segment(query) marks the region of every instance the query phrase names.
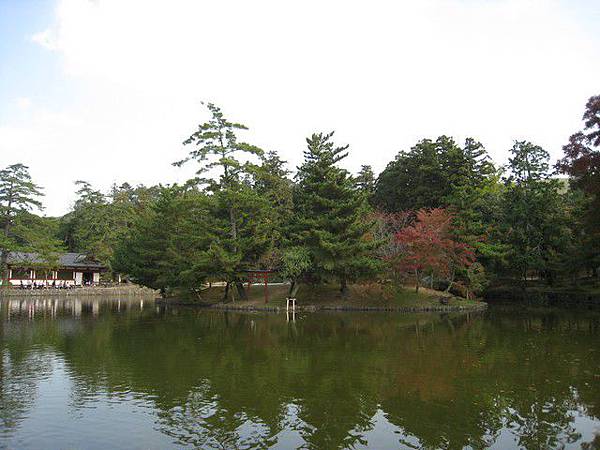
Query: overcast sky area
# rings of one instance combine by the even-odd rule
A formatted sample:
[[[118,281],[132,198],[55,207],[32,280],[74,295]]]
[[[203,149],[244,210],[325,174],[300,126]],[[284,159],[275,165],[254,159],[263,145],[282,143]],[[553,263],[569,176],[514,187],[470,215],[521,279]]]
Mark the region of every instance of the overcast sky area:
[[[581,118],[587,98],[600,93],[600,0],[521,0],[305,1],[97,0],[0,0],[0,167],[21,161],[29,166],[34,180],[45,188],[45,215],[59,215],[68,211],[74,200],[74,180],[82,179],[105,191],[114,183],[147,184],[182,182],[191,176],[194,167],[176,168],[170,165],[188,152],[181,144],[208,115],[200,103],[203,99],[219,104],[229,118],[250,126],[242,138],[267,150],[277,150],[293,169],[301,162],[306,136],[313,132],[336,130],[336,142],[350,145],[350,154],[343,166],[355,173],[362,164],[371,164],[378,173],[401,149],[408,149],[419,139],[446,134],[462,141],[468,135],[481,140],[497,163],[504,163],[514,140],[527,139],[545,147],[556,160],[570,134],[581,128]]]

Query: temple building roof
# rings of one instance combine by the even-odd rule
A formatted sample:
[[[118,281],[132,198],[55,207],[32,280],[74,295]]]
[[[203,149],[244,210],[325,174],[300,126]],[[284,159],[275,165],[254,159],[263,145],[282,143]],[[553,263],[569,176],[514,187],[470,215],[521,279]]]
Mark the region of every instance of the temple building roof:
[[[58,255],[57,266],[71,268],[75,268],[105,270],[106,266],[102,264],[93,258],[85,254],[79,253],[63,253]],[[7,262],[9,266],[23,266],[43,264],[47,263],[47,261],[37,253],[17,252],[12,252],[8,254]]]

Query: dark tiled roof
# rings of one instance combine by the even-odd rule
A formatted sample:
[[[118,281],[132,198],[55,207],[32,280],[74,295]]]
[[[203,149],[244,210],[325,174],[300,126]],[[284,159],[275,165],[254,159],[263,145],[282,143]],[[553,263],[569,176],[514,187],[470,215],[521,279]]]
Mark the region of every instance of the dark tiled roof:
[[[74,267],[103,269],[107,268],[100,263],[84,254],[78,253],[65,253],[59,255],[58,261],[58,265],[62,267]],[[7,263],[14,266],[32,264],[41,264],[45,262],[38,253],[11,252],[8,256]]]

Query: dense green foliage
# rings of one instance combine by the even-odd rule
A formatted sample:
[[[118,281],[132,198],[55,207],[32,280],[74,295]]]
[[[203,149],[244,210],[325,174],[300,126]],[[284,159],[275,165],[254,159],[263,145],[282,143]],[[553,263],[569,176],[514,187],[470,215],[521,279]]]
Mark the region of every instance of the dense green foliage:
[[[0,171],[0,272],[2,281],[7,278],[7,260],[10,252],[35,250],[51,265],[55,262],[57,253],[60,249],[60,244],[55,237],[56,225],[55,221],[42,218],[31,213],[31,209],[41,209],[42,205],[39,199],[43,194],[40,187],[33,182],[29,173],[28,167],[22,164],[13,164]]]
[[[297,183],[294,198],[296,213],[292,227],[292,237],[295,242],[308,250],[312,264],[310,274],[312,281],[322,281],[329,278],[339,279],[342,292],[346,289],[347,282],[373,274],[376,268],[376,261],[374,257],[375,242],[367,236],[373,224],[367,217],[368,210],[365,197],[357,188],[356,183],[346,170],[340,168],[336,165],[347,156],[348,146],[334,147],[331,134],[313,134],[307,141],[307,149],[304,153],[305,159],[296,176]]]
[[[350,148],[333,144],[333,133],[316,133],[308,138],[303,161],[293,178],[277,152],[266,152],[240,139],[247,127],[228,120],[216,105],[206,105],[211,117],[183,142],[191,150],[176,166],[194,162],[197,176],[180,186],[116,186],[106,195],[82,180],[77,182],[77,199],[69,213],[58,219],[36,217],[29,210],[39,206],[40,189],[32,182],[25,166],[15,164],[0,172],[0,220],[3,227],[0,245],[3,255],[14,249],[33,249],[46,254],[57,250],[57,238],[67,250],[90,254],[132,280],[165,292],[183,290],[200,296],[204,284],[225,281],[224,298],[245,297],[246,270],[278,269],[280,278],[291,280],[293,293],[300,283],[337,283],[343,293],[350,282],[363,281],[427,283],[435,287],[458,289],[464,295],[481,292],[491,281],[520,280],[524,289],[532,279],[550,285],[570,283],[597,274],[600,263],[600,99],[592,96],[584,115],[584,130],[572,136],[555,168],[571,176],[570,183],[550,171],[549,152],[528,141],[515,141],[507,166],[495,166],[483,145],[470,137],[461,145],[449,136],[421,140],[408,151],[401,151],[376,178],[371,167],[364,164],[355,177],[341,166]],[[433,210],[438,218],[449,218],[441,228],[424,222]],[[470,256],[459,263],[457,249],[464,249]]]

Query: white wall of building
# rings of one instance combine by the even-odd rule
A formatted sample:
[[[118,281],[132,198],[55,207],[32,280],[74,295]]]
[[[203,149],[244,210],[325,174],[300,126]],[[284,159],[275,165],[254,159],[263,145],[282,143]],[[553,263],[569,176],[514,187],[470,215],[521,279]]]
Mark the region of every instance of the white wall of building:
[[[51,279],[37,278],[39,276],[46,276],[41,273],[37,274],[35,270],[31,270],[29,274],[29,279],[13,279],[13,271],[9,268],[9,284],[13,286],[31,286],[35,283],[37,286],[44,285],[51,287],[52,286],[57,286],[57,287],[78,285],[80,287],[83,283],[83,272],[74,272],[74,279],[64,280],[57,280],[57,271],[52,271],[50,275]],[[93,283],[96,284],[100,282],[100,272],[93,272]]]

